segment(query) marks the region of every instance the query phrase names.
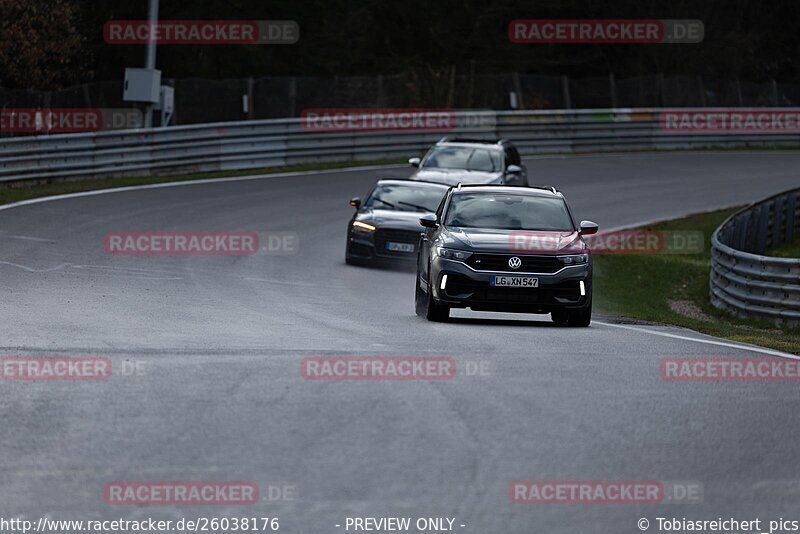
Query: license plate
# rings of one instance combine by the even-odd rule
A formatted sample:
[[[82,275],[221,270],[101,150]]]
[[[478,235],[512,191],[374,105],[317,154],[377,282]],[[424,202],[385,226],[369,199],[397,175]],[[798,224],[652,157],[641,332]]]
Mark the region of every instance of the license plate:
[[[490,286],[503,287],[519,287],[538,288],[538,278],[515,276],[492,276],[490,282]]]
[[[401,252],[414,252],[415,248],[415,245],[410,243],[388,242],[386,244],[386,248],[388,251]]]

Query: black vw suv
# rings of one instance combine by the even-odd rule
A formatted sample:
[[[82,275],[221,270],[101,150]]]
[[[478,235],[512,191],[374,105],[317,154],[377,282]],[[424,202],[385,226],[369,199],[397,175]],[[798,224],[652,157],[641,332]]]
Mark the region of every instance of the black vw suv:
[[[433,321],[447,321],[451,308],[470,308],[477,311],[491,311],[551,314],[554,323],[571,326],[588,326],[591,320],[592,302],[592,265],[591,254],[582,236],[597,233],[598,225],[590,221],[583,221],[577,226],[562,194],[552,187],[459,186],[449,189],[435,213],[419,218],[424,230],[418,252],[415,302],[417,314]]]

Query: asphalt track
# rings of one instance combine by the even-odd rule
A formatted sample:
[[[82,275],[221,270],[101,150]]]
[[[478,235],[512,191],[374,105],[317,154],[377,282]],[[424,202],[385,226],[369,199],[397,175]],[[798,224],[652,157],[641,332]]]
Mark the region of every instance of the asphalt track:
[[[431,324],[413,315],[413,274],[402,270],[358,268],[343,264],[348,198],[365,192],[376,177],[408,176],[406,168],[337,171],[157,187],[47,201],[0,210],[0,355],[108,355],[116,373],[108,381],[0,381],[0,516],[67,519],[279,516],[284,532],[336,533],[347,516],[455,517],[456,530],[475,533],[586,532],[638,532],[637,519],[654,517],[800,519],[800,482],[797,384],[789,383],[674,383],[661,380],[657,368],[661,357],[764,356],[762,352],[672,327],[631,325],[598,316],[590,329],[560,329],[537,317],[456,312],[452,324]],[[566,194],[577,216],[610,228],[748,202],[799,184],[800,154],[792,152],[612,154],[607,156],[528,159],[531,182],[554,184]],[[104,253],[103,236],[108,231],[171,231],[295,232],[299,238],[297,254],[199,257],[115,257]],[[509,503],[508,488],[512,480],[689,480],[703,485],[703,503],[643,505],[522,505]],[[116,480],[254,480],[262,489],[262,503],[250,506],[110,506],[103,501],[103,485]],[[300,375],[300,359],[317,355],[453,356],[460,374],[447,381],[310,381]],[[293,487],[295,494],[276,499],[271,487]],[[466,367],[484,362],[486,373],[467,376]],[[139,364],[139,374],[120,373],[126,364]]]

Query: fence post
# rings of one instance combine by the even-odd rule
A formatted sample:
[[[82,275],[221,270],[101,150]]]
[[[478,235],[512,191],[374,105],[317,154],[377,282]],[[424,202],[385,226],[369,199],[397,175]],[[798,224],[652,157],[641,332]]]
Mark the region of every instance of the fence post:
[[[83,85],[82,83],[82,91],[84,99],[84,103],[85,107],[90,108],[92,107],[90,92],[88,83],[84,83]]]
[[[703,81],[702,76],[697,76],[697,82],[699,89],[701,99],[701,103],[703,107],[707,107],[707,103],[706,94]]]
[[[247,89],[248,111],[248,119],[253,121],[254,117],[254,109],[255,105],[253,96],[254,94],[254,81],[252,76],[247,78]]]
[[[289,89],[290,109],[290,117],[296,117],[296,95],[297,91],[296,84],[296,77],[290,77]]]
[[[519,110],[525,109],[521,86],[520,78],[518,72],[513,72],[513,79],[514,89],[517,95],[517,105]]]
[[[475,71],[475,60],[470,60],[469,78],[468,91],[466,103],[466,108],[472,108],[474,101],[474,93]]]
[[[569,80],[567,76],[563,74],[562,79],[562,89],[563,93],[564,105],[565,109],[572,109],[571,99],[569,85]]]
[[[615,77],[613,73],[609,73],[609,84],[611,104],[611,108],[618,108],[618,102],[617,98],[616,91]]]
[[[449,72],[449,85],[447,99],[446,107],[451,109],[454,105],[455,97],[456,75],[456,69],[455,65],[451,65]]]
[[[777,84],[776,80],[773,79],[771,82],[772,87],[773,99],[773,106],[779,106],[779,93]]]
[[[736,84],[737,93],[739,106],[743,106],[743,97],[741,87],[740,80],[737,75],[735,80]]]
[[[776,198],[773,204],[772,229],[772,233],[770,245],[774,247],[782,242],[782,234],[784,219],[784,208],[786,200],[786,196],[781,196]]]

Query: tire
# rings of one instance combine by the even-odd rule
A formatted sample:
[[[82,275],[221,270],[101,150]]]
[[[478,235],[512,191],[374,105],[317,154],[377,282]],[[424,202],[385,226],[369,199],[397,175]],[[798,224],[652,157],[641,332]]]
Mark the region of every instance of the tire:
[[[426,305],[427,307],[426,294],[422,290],[420,286],[421,279],[419,273],[418,269],[415,280],[416,284],[415,289],[415,312],[417,316],[422,317],[426,316]]]
[[[591,299],[586,307],[574,310],[558,310],[551,312],[552,322],[560,326],[581,327],[587,327],[591,324],[592,308],[592,302]]]
[[[576,327],[587,327],[591,324],[592,308],[592,301],[590,300],[588,305],[584,308],[571,311],[569,315],[568,325]]]
[[[433,292],[430,286],[430,276],[429,274],[428,283],[428,289],[425,300],[425,316],[429,321],[438,322],[445,322],[449,320],[450,307],[442,305],[436,303],[433,297]]]

